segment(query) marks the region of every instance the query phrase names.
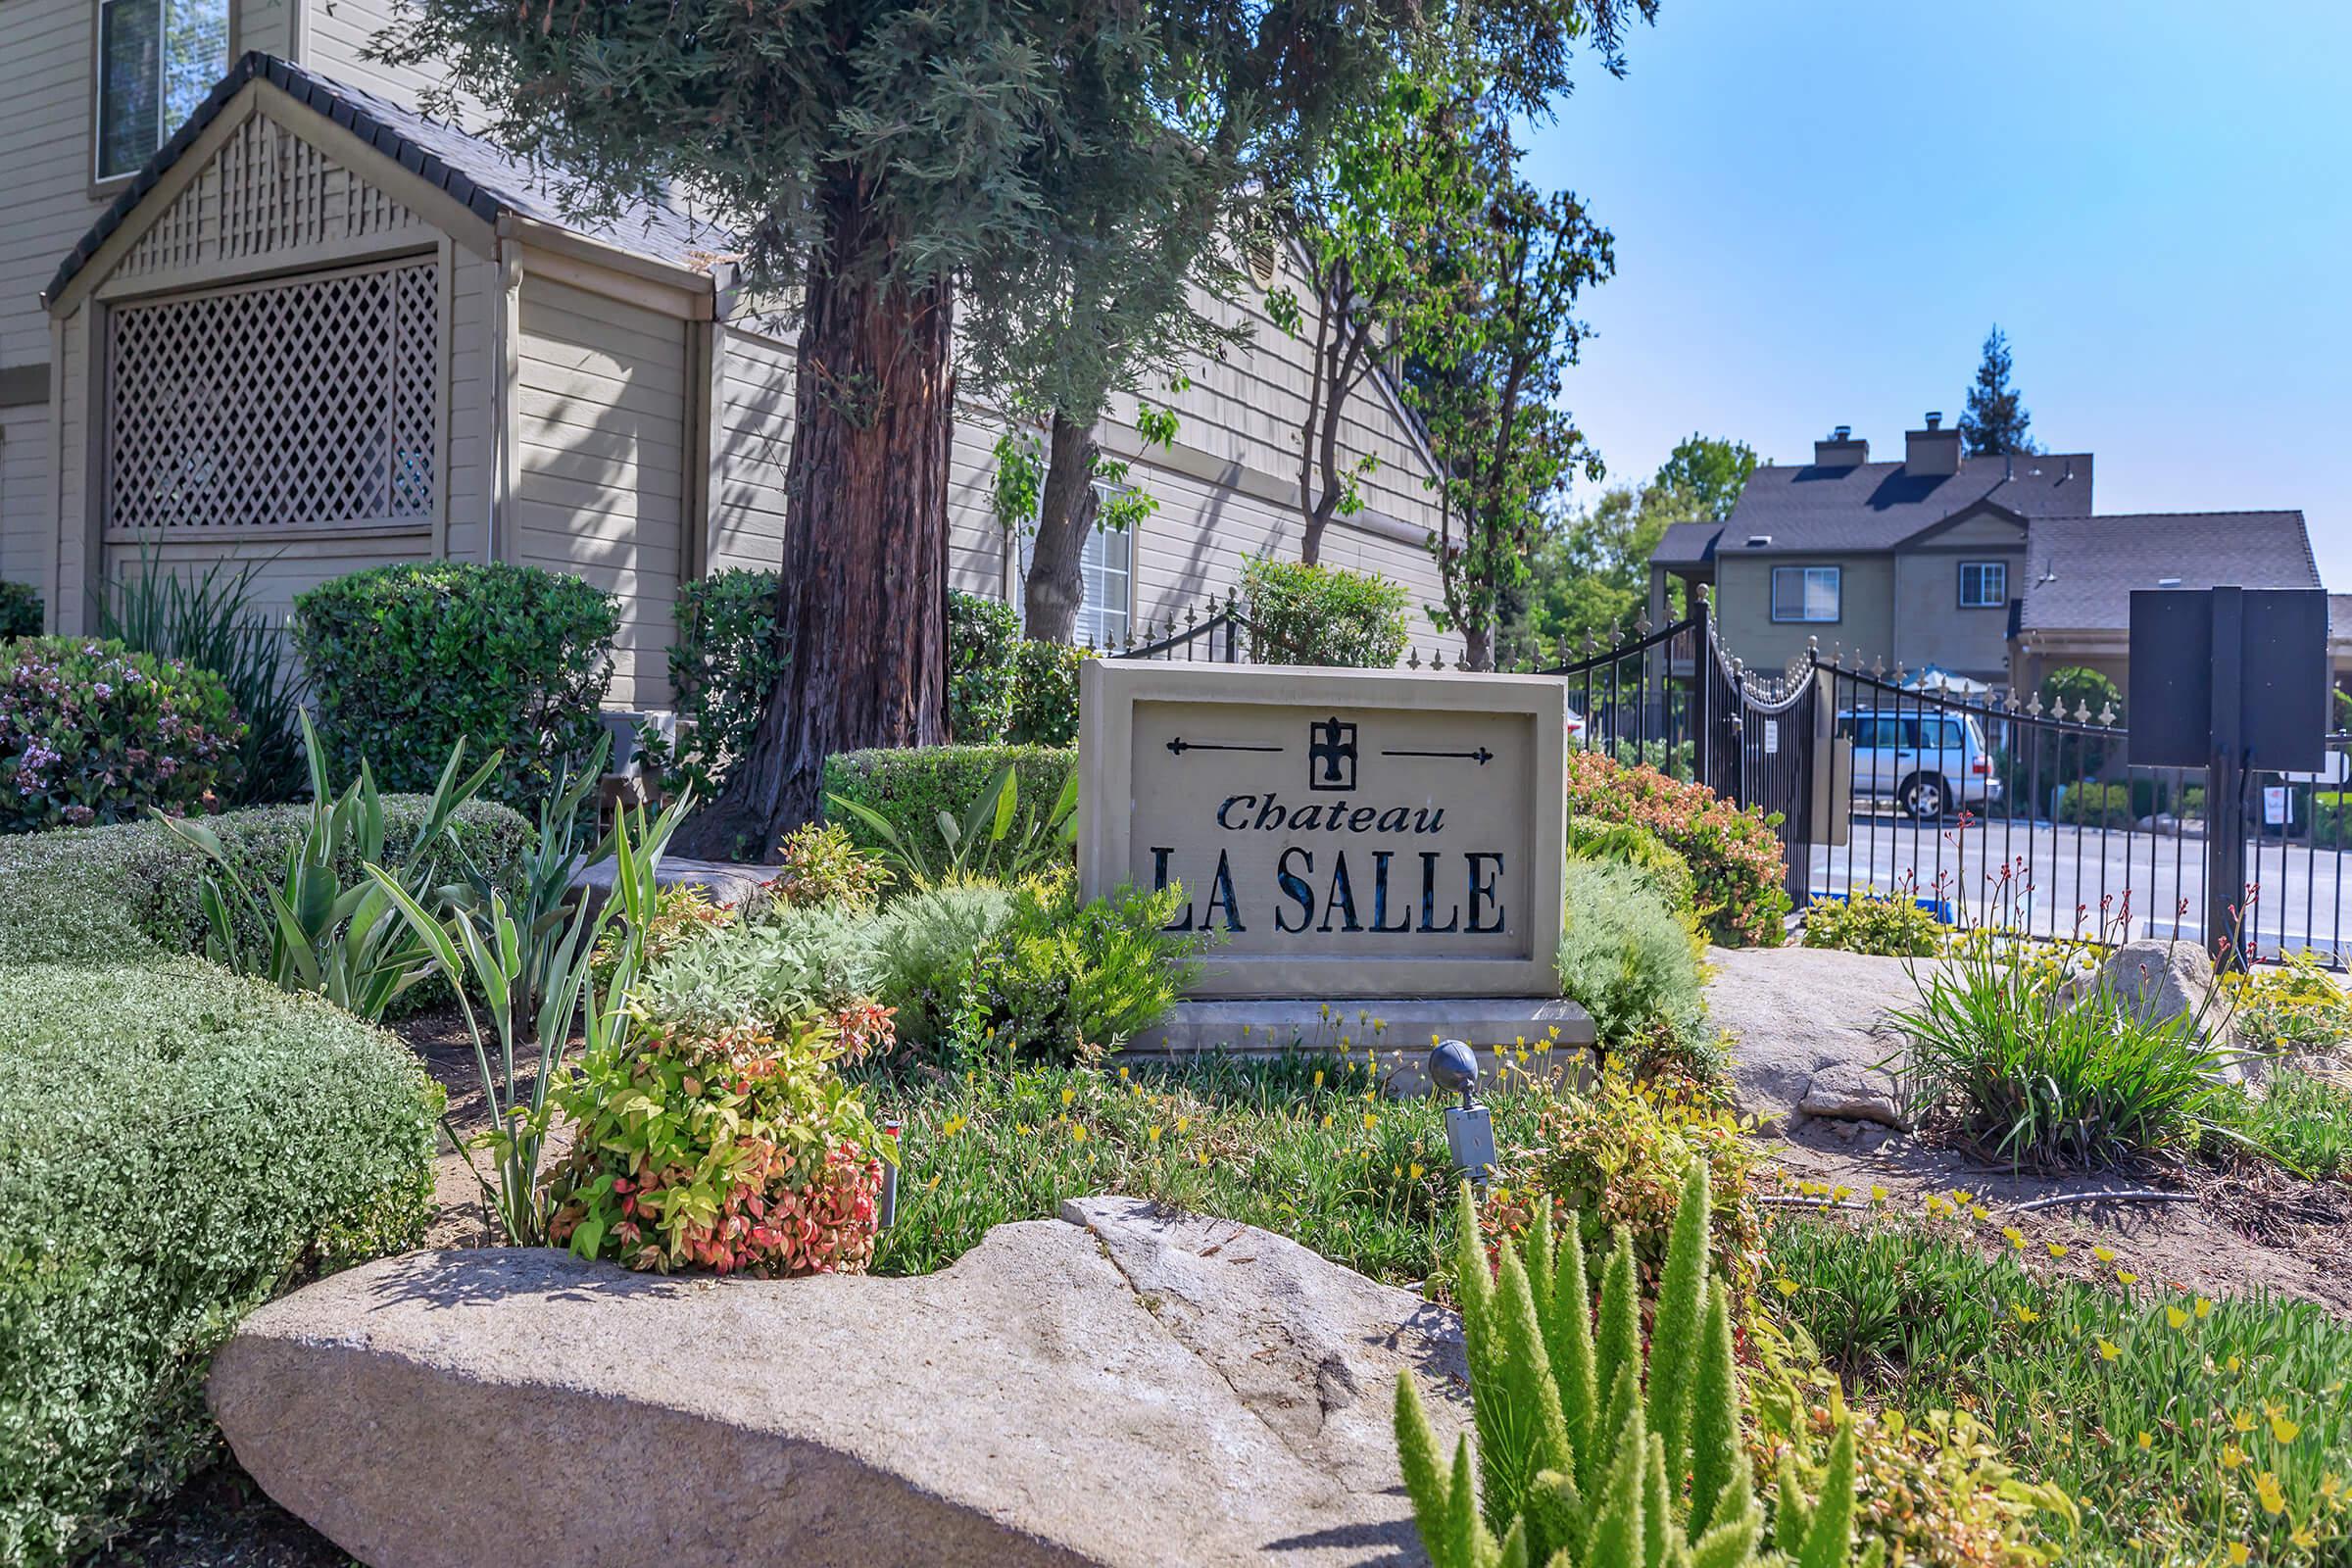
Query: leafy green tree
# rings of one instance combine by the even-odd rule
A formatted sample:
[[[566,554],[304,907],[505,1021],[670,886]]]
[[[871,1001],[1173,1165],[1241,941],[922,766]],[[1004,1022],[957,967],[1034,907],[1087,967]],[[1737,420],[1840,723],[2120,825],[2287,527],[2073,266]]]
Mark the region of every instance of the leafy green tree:
[[[1984,342],[1981,361],[1958,426],[1969,456],[2035,453],[2040,449],[2029,436],[2031,416],[2010,381],[2013,366],[2007,338],[1996,323]]]
[[[1646,608],[1648,559],[1670,523],[1707,519],[1707,505],[1667,478],[1679,467],[1671,458],[1653,482],[1637,491],[1627,486],[1611,487],[1592,505],[1555,519],[1537,539],[1530,560],[1530,580],[1512,608],[1504,633],[1505,661],[1554,662],[1564,644],[1569,658],[1579,657],[1588,646],[1605,647],[1629,637]]]
[[[1560,402],[1565,370],[1577,362],[1585,327],[1573,313],[1584,287],[1606,279],[1614,270],[1613,240],[1570,191],[1543,192],[1518,174],[1519,152],[1507,122],[1489,122],[1476,142],[1483,209],[1469,223],[1446,229],[1438,309],[1411,317],[1401,344],[1418,368],[1410,398],[1424,419],[1439,471],[1440,526],[1432,541],[1445,600],[1434,618],[1462,634],[1469,667],[1493,668],[1495,637],[1509,597],[1529,580],[1531,549],[1554,499],[1577,471],[1599,479],[1601,463]]]
[[[1657,472],[1652,485],[1688,496],[1693,505],[1688,520],[1721,520],[1728,518],[1758,463],[1756,452],[1744,442],[1703,436],[1695,432],[1677,445]]]

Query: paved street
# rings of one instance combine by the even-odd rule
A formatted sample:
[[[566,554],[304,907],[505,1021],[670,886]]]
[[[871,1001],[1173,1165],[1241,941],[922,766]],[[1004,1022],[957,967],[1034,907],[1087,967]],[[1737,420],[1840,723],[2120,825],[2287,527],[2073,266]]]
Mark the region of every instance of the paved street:
[[[2035,933],[2062,934],[2120,917],[2128,905],[2132,934],[2203,939],[2204,839],[2000,820],[1930,825],[1891,816],[1856,815],[1847,847],[1813,849],[1810,886],[1817,892],[1911,887],[1923,898],[1940,898],[1970,921],[1998,920],[2005,908]],[[2253,933],[2263,954],[2307,948],[2352,955],[2352,915],[2340,899],[2342,853],[2262,839],[2249,846],[2249,871],[2257,886]],[[2011,873],[2007,890],[1999,885],[2004,867]]]

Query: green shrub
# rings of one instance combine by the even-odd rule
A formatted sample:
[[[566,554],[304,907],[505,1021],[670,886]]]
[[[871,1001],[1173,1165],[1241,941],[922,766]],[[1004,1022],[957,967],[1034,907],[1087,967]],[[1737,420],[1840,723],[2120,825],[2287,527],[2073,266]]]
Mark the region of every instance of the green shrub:
[[[2222,1120],[2246,1144],[2306,1178],[2325,1182],[2352,1175],[2352,1085],[2294,1066],[2281,1065],[2274,1069],[2258,1098],[2242,1091],[2226,1098]]]
[[[759,915],[774,905],[797,906],[837,903],[863,909],[874,906],[895,877],[877,855],[859,849],[840,824],[809,822],[790,831],[781,842],[776,874],[751,901],[748,912]]]
[[[1763,1253],[1763,1229],[1756,1195],[1763,1155],[1732,1110],[1682,1084],[1645,1082],[1612,1061],[1584,1089],[1544,1096],[1537,1105],[1535,1125],[1507,1151],[1500,1180],[1490,1188],[1482,1222],[1490,1235],[1525,1238],[1539,1213],[1546,1210],[1559,1235],[1577,1234],[1592,1249],[1621,1233],[1630,1237],[1641,1283],[1654,1290],[1664,1265],[1674,1215],[1693,1164],[1705,1166],[1714,1198],[1710,1208],[1711,1267],[1739,1303],[1746,1300],[1758,1282]]]
[[[703,801],[715,797],[733,766],[751,748],[769,692],[784,673],[788,662],[779,644],[776,614],[778,572],[731,567],[680,585],[673,608],[677,631],[667,659],[677,706],[678,731],[673,745],[649,732],[639,736],[647,767],[659,774],[668,795],[690,787]]]
[[[219,675],[246,728],[239,752],[238,784],[228,798],[228,805],[270,804],[300,798],[307,779],[299,727],[300,688],[278,625],[254,605],[266,562],[218,558],[201,567],[178,568],[163,560],[159,548],[143,540],[136,567],[114,581],[97,606],[96,634],[136,651],[178,661]]]
[[[1075,766],[1075,752],[1042,747],[991,746],[947,746],[911,749],[877,749],[835,754],[823,765],[824,794],[861,805],[885,818],[903,839],[929,848],[939,842],[938,815],[943,811],[959,821],[1007,764],[1014,768],[1019,803],[1031,808],[1056,801]],[[880,854],[890,848],[886,837],[852,813],[829,808],[828,813],[860,849]]]
[[[1843,899],[1823,899],[1807,906],[1802,944],[1808,948],[1840,950],[1860,954],[1886,956],[1930,957],[1941,953],[1949,927],[1910,897],[1859,894]]]
[[[40,636],[43,623],[43,604],[38,591],[27,585],[11,581],[0,581],[0,641]]]
[[[723,925],[675,947],[648,969],[637,990],[637,999],[649,1015],[666,1020],[697,1023],[747,1021],[771,1030],[845,1007],[878,990],[874,916],[840,905],[780,907],[769,918]]]
[[[2352,791],[2315,791],[2312,797],[2311,832],[2314,845],[2320,848],[2341,848],[2352,845]]]
[[[1626,766],[1601,752],[1574,748],[1568,753],[1566,788],[1572,832],[1588,831],[1579,821],[1639,824],[1652,832],[1683,858],[1694,878],[1696,915],[1712,940],[1726,946],[1777,946],[1783,939],[1783,921],[1790,906],[1786,885],[1786,856],[1775,830],[1780,818],[1736,808],[1702,785],[1672,779],[1647,766]]]
[[[585,760],[603,733],[599,710],[612,679],[612,649],[618,622],[617,600],[579,578],[524,565],[438,562],[386,565],[347,575],[296,597],[296,635],[317,704],[319,731],[340,776],[355,776],[364,760],[374,769],[379,787],[396,791],[431,790],[455,743],[465,738],[479,755],[502,752],[501,770],[486,794],[510,804],[524,804],[549,790],[560,767]]]
[[[1570,850],[1586,858],[1615,862],[1633,867],[1678,913],[1690,914],[1695,910],[1695,881],[1687,862],[1656,835],[1645,828],[1630,823],[1608,823],[1581,817],[1572,824]]]
[[[899,1043],[917,1052],[944,1052],[962,1026],[975,959],[1010,925],[1021,898],[1014,890],[995,884],[969,883],[917,891],[890,905],[873,928],[874,988],[877,999],[894,1009]]]
[[[1068,748],[1076,744],[1079,715],[1079,670],[1084,661],[1096,657],[1095,651],[1068,644],[1023,640],[1015,648],[1012,710],[1005,738],[1012,745]]]
[[[1165,931],[1182,906],[1182,890],[1167,887],[1152,893],[1126,887],[1114,895],[1081,904],[1071,892],[1021,893],[1008,923],[975,956],[970,981],[965,1045],[987,1041],[1001,1057],[1068,1062],[1116,1052],[1172,1006],[1195,973],[1191,958],[1198,942]]]
[[[152,820],[0,840],[0,964],[121,961],[145,956],[203,953],[208,927],[201,898],[208,858]],[[311,821],[308,806],[281,806],[235,810],[207,820],[241,883],[254,891],[282,882],[289,854],[305,840]],[[476,801],[459,809],[454,832],[463,856],[495,885],[513,887],[533,835],[532,827],[509,808]],[[386,858],[403,858],[425,820],[428,803],[417,796],[385,797]],[[334,867],[347,886],[363,874],[357,856],[348,856]],[[237,936],[247,944],[264,944],[267,933],[241,920]],[[446,871],[455,880],[463,868],[452,864]]]
[[[1692,929],[1672,910],[1642,871],[1625,864],[1571,856],[1566,863],[1562,935],[1556,960],[1562,992],[1592,1015],[1599,1045],[1610,1050],[1634,1043],[1662,1024],[1682,1036],[1695,1035],[1703,1023],[1703,978]]]
[[[948,610],[948,728],[954,742],[967,746],[1003,743],[1015,704],[1015,648],[1021,643],[1019,615],[1011,605],[986,596],[951,589]]]
[[[1244,614],[1250,626],[1251,659],[1258,663],[1391,668],[1406,650],[1409,596],[1401,585],[1382,577],[1339,568],[1252,557],[1245,565],[1243,576]]]
[[[159,809],[176,813],[220,808],[237,785],[243,725],[220,679],[212,672],[105,642],[64,638],[27,638],[0,647],[0,835],[120,822]]]
[[[2073,825],[2108,828],[2126,827],[2135,821],[2131,788],[2124,784],[2078,781],[2062,788],[2058,809],[2059,820]]]
[[[220,1449],[201,1394],[207,1359],[244,1314],[304,1274],[416,1244],[429,1211],[434,1129],[441,1094],[399,1042],[314,998],[293,996],[191,958],[121,966],[13,966],[0,973],[0,1562],[65,1563],[107,1535],[141,1503],[165,1495]]]

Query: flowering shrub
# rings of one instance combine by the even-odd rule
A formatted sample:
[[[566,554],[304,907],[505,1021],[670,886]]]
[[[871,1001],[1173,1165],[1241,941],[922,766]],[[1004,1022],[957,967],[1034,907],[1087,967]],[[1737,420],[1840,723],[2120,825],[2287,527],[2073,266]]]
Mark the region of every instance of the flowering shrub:
[[[861,849],[839,823],[809,823],[797,828],[782,841],[778,874],[768,883],[758,901],[763,906],[797,906],[838,902],[860,908],[871,907],[894,877],[877,856]]]
[[[1727,946],[1775,946],[1782,940],[1782,919],[1788,911],[1784,852],[1774,830],[1778,820],[1754,809],[1740,810],[1699,784],[1681,782],[1645,766],[1625,766],[1600,752],[1575,750],[1568,753],[1566,789],[1571,816],[1638,825],[1653,833],[1686,860],[1695,881],[1696,914],[1713,940]]]
[[[2284,954],[2278,966],[2230,970],[2219,980],[2231,1006],[2240,1040],[2262,1049],[2297,1049],[2336,1054],[2352,1044],[2352,997],[2328,974],[2316,953]]]
[[[151,807],[174,814],[215,808],[236,780],[243,727],[219,677],[171,660],[129,652],[118,643],[52,638],[17,640],[0,650],[0,834],[140,818]]]
[[[591,1051],[551,1089],[550,1098],[578,1128],[572,1151],[550,1176],[550,1240],[585,1257],[614,1257],[635,1269],[702,1268],[768,1277],[863,1270],[873,1253],[883,1170],[882,1143],[859,1099],[833,1071],[849,1038],[860,1052],[887,1042],[887,1014],[866,1004],[838,1019],[797,1021],[774,1032],[755,1024],[665,1020],[639,1010],[630,1031],[606,1051]]]
[[[1948,927],[1910,897],[1858,894],[1842,900],[1825,899],[1810,906],[1805,916],[1803,946],[1818,949],[1834,949],[1874,956],[1927,957],[1936,956],[1942,948]]]
[[[1711,1265],[1736,1299],[1749,1298],[1759,1277],[1764,1237],[1753,1197],[1758,1153],[1740,1135],[1736,1117],[1676,1085],[1642,1084],[1614,1069],[1605,1069],[1589,1094],[1566,1094],[1541,1110],[1534,1132],[1508,1156],[1488,1200],[1483,1222],[1490,1236],[1522,1235],[1543,1203],[1560,1223],[1573,1213],[1588,1247],[1600,1246],[1621,1224],[1630,1230],[1645,1289],[1655,1289],[1683,1187],[1692,1160],[1706,1163],[1713,1193]]]

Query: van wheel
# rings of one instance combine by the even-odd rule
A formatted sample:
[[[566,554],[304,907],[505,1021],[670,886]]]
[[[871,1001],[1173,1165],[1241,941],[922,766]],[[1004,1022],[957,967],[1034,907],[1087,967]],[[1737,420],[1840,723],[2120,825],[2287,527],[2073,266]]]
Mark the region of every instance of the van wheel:
[[[1921,773],[1910,776],[1899,789],[1897,798],[1902,809],[1918,821],[1938,820],[1944,815],[1950,797],[1948,785],[1940,775]]]

